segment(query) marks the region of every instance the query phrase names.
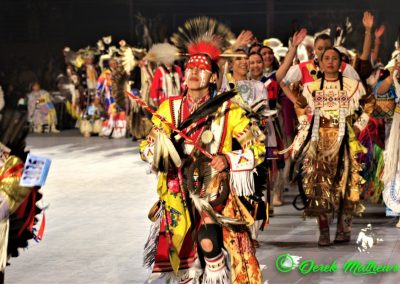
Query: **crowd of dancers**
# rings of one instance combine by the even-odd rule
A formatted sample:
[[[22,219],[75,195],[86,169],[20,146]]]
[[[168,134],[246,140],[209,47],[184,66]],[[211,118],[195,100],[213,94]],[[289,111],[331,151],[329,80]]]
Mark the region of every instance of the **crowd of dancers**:
[[[99,136],[140,140],[141,159],[150,163],[152,171],[158,175],[157,191],[159,198],[150,211],[151,231],[145,247],[144,265],[152,270],[149,282],[159,279],[173,279],[181,283],[261,283],[261,272],[255,253],[259,231],[264,229],[274,214],[274,207],[282,205],[284,188],[295,188],[299,193],[295,204],[303,213],[303,217],[316,217],[319,228],[318,246],[332,246],[329,226],[336,217],[337,226],[334,243],[351,242],[352,217],[362,215],[368,203],[385,203],[387,216],[400,216],[400,110],[399,97],[400,41],[396,41],[390,61],[386,65],[381,61],[379,52],[384,26],[377,26],[371,13],[365,11],[361,20],[364,30],[362,51],[346,48],[346,36],[351,30],[350,22],[336,29],[333,36],[329,29],[310,35],[304,28],[294,33],[286,47],[279,39],[271,38],[261,41],[246,29],[236,37],[226,26],[211,18],[201,17],[189,20],[166,42],[155,44],[148,49],[137,48],[122,40],[115,46],[111,37],[104,37],[94,46],[74,51],[67,47],[63,51],[67,70],[60,78],[58,86],[61,91],[68,94],[64,101],[69,114],[84,137]],[[40,85],[36,82],[27,98],[31,130],[57,132],[54,108],[47,92],[40,90]],[[0,93],[0,108],[4,105]]]

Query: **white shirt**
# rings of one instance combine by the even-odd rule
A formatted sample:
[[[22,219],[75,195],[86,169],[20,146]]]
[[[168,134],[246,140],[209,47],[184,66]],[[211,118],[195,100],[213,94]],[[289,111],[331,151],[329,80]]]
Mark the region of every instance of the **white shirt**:
[[[297,83],[295,82],[303,81],[303,75],[300,66],[300,64],[297,64],[290,67],[283,80],[283,83],[287,86],[288,86],[292,83]],[[350,78],[355,80],[360,81],[360,78],[358,74],[354,68],[350,65],[346,63],[344,63],[344,69],[341,68],[344,77]]]

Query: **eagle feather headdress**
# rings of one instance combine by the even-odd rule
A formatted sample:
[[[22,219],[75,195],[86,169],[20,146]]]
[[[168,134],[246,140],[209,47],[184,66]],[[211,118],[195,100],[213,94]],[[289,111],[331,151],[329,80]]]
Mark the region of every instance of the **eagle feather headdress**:
[[[171,42],[178,48],[181,53],[188,53],[189,56],[200,53],[207,54],[215,63],[221,55],[224,56],[221,52],[226,50],[231,46],[231,42],[234,42],[235,36],[227,26],[212,18],[203,16],[201,17],[194,18],[185,22],[183,26],[178,28],[178,32],[174,33],[171,38]]]
[[[208,17],[203,16],[191,19],[185,22],[183,26],[178,28],[178,32],[173,34],[171,38],[172,43],[180,50],[184,52],[187,52],[191,46],[200,42],[212,42],[216,43],[221,50],[225,50],[231,46],[231,42],[235,37],[234,35],[228,27],[216,20]]]

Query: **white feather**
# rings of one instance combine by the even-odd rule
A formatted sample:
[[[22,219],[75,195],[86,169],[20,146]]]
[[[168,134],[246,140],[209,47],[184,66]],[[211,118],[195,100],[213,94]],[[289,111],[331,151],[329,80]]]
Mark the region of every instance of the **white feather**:
[[[132,48],[121,48],[120,54],[121,56],[122,61],[122,65],[126,73],[129,74],[133,69],[136,66],[136,62]]]
[[[202,198],[197,195],[197,194],[190,192],[189,191],[189,195],[195,207],[198,211],[199,213],[206,212],[211,219],[215,222],[220,224],[224,226],[237,225],[249,225],[246,221],[233,218],[227,217],[215,212],[208,200],[208,198]]]
[[[173,163],[174,163],[176,167],[180,167],[182,164],[180,157],[172,142],[163,131],[159,131],[157,137],[155,144],[154,151],[154,156],[153,165],[157,171],[160,167],[159,163],[161,162],[161,158],[162,156],[162,161],[164,164],[164,169],[168,169],[168,162],[170,157]]]
[[[167,65],[173,64],[173,63],[178,57],[179,50],[173,45],[172,45],[168,43],[157,43],[159,44],[154,44],[149,51],[145,58],[151,61]]]

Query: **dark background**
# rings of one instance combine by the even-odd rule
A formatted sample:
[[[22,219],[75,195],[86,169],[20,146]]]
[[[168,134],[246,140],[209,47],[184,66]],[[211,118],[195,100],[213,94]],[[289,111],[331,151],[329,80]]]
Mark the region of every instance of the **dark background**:
[[[353,24],[353,32],[348,36],[345,46],[361,50],[364,31],[361,23],[363,11],[370,10],[375,16],[375,24],[386,24],[381,54],[385,63],[393,50],[393,45],[399,33],[400,17],[400,0],[334,0],[330,1],[318,0],[251,0],[245,1],[197,0],[67,0],[0,0],[0,80],[0,84],[5,84],[11,81],[18,83],[18,74],[29,69],[43,80],[46,87],[51,88],[51,74],[63,71],[61,50],[65,46],[69,46],[74,50],[90,45],[94,46],[97,40],[106,35],[112,35],[115,43],[122,39],[133,45],[143,45],[143,28],[140,17],[145,17],[155,42],[168,38],[186,19],[200,15],[213,16],[229,26],[236,35],[243,29],[249,29],[260,39],[271,37],[279,37],[286,45],[289,36],[300,27],[306,27],[311,35],[328,27],[332,28],[343,23],[347,16]]]

